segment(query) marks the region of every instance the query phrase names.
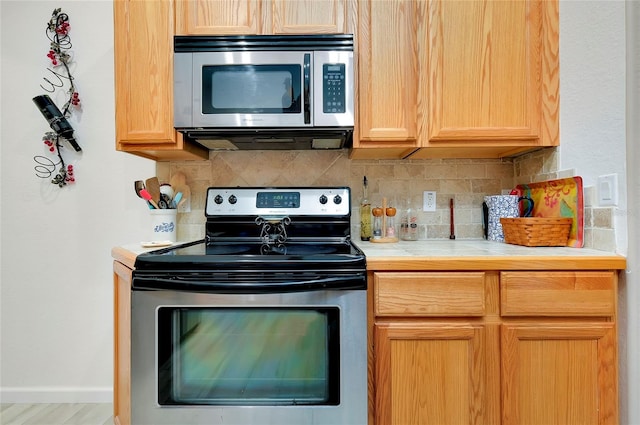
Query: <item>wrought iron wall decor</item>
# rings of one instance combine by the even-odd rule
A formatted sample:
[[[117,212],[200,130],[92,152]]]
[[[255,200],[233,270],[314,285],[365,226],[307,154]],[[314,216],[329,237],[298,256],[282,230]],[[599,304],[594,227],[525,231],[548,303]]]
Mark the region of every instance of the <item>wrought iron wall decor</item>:
[[[73,165],[64,161],[63,152],[66,146],[61,143],[65,141],[77,152],[83,151],[74,136],[74,130],[67,119],[75,112],[80,111],[80,99],[70,67],[73,60],[70,51],[72,44],[69,34],[70,29],[69,16],[60,9],[56,8],[47,24],[46,35],[50,42],[49,49],[47,55],[51,63],[46,70],[48,74],[40,86],[45,92],[52,94],[68,85],[66,96],[66,102],[61,111],[47,94],[34,97],[34,102],[51,127],[51,131],[46,131],[42,139],[49,156],[39,155],[34,156],[36,175],[41,178],[51,178],[51,182],[61,188],[75,182],[75,174]]]

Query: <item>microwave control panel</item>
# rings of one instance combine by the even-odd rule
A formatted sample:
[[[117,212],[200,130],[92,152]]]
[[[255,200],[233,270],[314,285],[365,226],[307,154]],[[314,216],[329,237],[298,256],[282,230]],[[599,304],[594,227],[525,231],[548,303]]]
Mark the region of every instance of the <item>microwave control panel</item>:
[[[337,63],[332,64],[323,64],[323,113],[345,113],[346,109],[345,89],[346,77],[345,64]]]

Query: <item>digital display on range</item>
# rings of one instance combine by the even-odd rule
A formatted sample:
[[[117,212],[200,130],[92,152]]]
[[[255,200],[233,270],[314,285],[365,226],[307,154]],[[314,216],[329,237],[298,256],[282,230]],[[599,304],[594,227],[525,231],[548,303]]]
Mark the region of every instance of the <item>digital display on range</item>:
[[[256,208],[300,208],[300,192],[258,192],[256,199]]]

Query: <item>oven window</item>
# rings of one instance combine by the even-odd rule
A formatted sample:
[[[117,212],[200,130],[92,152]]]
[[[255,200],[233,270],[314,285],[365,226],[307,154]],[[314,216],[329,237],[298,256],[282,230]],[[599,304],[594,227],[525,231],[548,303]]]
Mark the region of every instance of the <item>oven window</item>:
[[[161,405],[339,405],[339,308],[264,308],[160,307],[158,311],[158,400]]]
[[[291,64],[278,65],[211,65],[202,67],[202,114],[230,114],[234,113],[255,114],[279,114],[288,113],[297,114],[301,113],[301,65]]]

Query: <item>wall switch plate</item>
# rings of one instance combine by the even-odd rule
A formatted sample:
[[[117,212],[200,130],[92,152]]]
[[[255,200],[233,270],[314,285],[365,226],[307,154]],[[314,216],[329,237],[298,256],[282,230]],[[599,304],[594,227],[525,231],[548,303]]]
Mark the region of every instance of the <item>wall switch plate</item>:
[[[609,174],[609,175],[598,176],[598,202],[600,206],[618,206],[618,174]]]
[[[436,211],[436,192],[434,191],[424,191],[423,202],[423,211],[430,212]]]

